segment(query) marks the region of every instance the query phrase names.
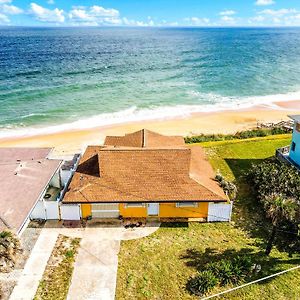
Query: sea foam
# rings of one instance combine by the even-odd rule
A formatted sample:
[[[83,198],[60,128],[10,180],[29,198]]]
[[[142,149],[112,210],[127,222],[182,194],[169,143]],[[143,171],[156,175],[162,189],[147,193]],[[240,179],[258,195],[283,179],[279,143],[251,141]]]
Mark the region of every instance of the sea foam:
[[[81,119],[72,122],[42,127],[3,128],[0,132],[0,138],[30,136],[55,133],[65,131],[94,128],[133,122],[160,120],[164,120],[178,118],[186,118],[190,116],[194,113],[207,113],[232,110],[247,109],[260,105],[272,109],[278,109],[285,110],[275,103],[287,101],[300,100],[300,91],[291,93],[253,97],[225,97],[213,94],[206,94],[206,104],[190,105],[180,105],[168,106],[152,107],[145,109],[140,109],[136,106],[132,106],[127,109],[111,113],[104,113]],[[201,98],[203,101],[204,95],[194,91],[190,91],[192,96]]]

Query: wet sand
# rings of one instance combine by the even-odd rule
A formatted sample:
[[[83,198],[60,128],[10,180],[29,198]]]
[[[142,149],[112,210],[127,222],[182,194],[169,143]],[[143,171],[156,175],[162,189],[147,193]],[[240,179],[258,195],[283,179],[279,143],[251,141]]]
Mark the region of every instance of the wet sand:
[[[31,136],[13,137],[0,139],[0,147],[55,147],[53,155],[68,155],[77,152],[83,151],[88,144],[102,144],[106,135],[121,135],[145,128],[164,134],[171,135],[184,135],[182,136],[204,133],[204,134],[213,133],[231,133],[256,127],[258,122],[278,122],[282,120],[288,120],[288,114],[300,114],[300,101],[292,101],[288,102],[275,102],[272,107],[263,105],[249,109],[204,113],[197,113],[185,118],[168,119],[151,121],[128,123],[110,126],[91,128],[93,129],[67,131],[41,135]]]

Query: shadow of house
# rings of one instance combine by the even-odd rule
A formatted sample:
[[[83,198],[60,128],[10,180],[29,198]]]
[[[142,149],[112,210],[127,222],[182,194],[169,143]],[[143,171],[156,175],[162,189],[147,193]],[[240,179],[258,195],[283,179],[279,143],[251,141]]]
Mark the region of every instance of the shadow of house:
[[[92,176],[96,177],[100,177],[99,165],[99,161],[98,154],[95,154],[95,155],[91,157],[85,161],[78,165],[77,172],[83,174]]]
[[[230,158],[226,158],[224,159],[226,163],[231,170],[237,181],[237,183],[240,183],[240,179],[246,178],[245,177],[247,173],[251,168],[252,165],[257,165],[261,163],[267,159],[250,159],[252,158],[246,159],[238,159]]]
[[[247,257],[251,258],[251,262],[257,265],[261,265],[261,271],[248,278],[249,279],[245,281],[249,281],[264,277],[273,274],[287,267],[283,266],[287,263],[293,265],[300,265],[300,258],[290,259],[282,259],[271,257],[266,257],[263,251],[259,252],[254,252],[252,248],[243,248],[239,250],[232,249],[228,249],[220,253],[218,249],[210,248],[206,248],[205,251],[201,252],[195,249],[187,249],[185,254],[181,255],[180,259],[184,260],[186,265],[189,267],[191,267],[200,272],[206,270],[209,264],[218,262],[221,260],[226,260],[230,261],[235,258],[240,257]],[[259,284],[265,284],[267,281],[263,281]]]

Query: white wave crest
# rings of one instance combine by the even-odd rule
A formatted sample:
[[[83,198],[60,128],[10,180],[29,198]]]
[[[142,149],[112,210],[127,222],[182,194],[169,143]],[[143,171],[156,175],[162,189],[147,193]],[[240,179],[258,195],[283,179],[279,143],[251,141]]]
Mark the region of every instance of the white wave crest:
[[[88,129],[97,127],[113,125],[132,122],[155,120],[169,119],[181,117],[184,118],[189,116],[194,113],[244,109],[259,105],[264,105],[271,108],[281,109],[274,102],[285,101],[300,100],[300,91],[295,93],[283,94],[255,97],[245,97],[241,98],[235,97],[226,97],[214,94],[203,94],[192,90],[189,95],[199,98],[203,104],[193,105],[178,105],[170,106],[152,107],[145,109],[139,109],[135,106],[117,112],[109,113],[104,113],[81,119],[73,122],[45,127],[8,128],[0,130],[0,138],[30,136],[53,133],[71,130],[82,129]]]

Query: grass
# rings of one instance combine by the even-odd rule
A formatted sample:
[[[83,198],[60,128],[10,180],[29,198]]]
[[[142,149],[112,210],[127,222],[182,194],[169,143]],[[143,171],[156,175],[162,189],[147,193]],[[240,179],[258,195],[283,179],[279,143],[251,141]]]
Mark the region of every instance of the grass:
[[[245,180],[244,175],[252,163],[258,163],[262,160],[273,155],[276,148],[290,144],[290,136],[285,135],[241,140],[202,143],[215,169],[219,169],[227,179],[236,181],[239,189],[238,198],[234,206],[233,223],[218,223],[162,224],[161,228],[152,235],[138,240],[122,241],[119,257],[119,263],[116,299],[200,299],[188,293],[186,289],[186,283],[189,277],[194,275],[209,261],[216,261],[223,258],[227,258],[246,253],[262,265],[262,269],[257,278],[300,264],[300,257],[295,255],[290,256],[286,253],[278,251],[276,246],[268,258],[263,253],[269,227]],[[299,269],[263,283],[254,285],[229,294],[221,299],[296,299],[300,293],[300,272]],[[224,290],[224,288],[216,288],[212,293]]]
[[[48,263],[38,287],[34,300],[54,300],[52,299],[61,300],[66,299],[67,297],[73,271],[73,266],[75,259],[79,246],[80,238],[72,238],[60,235],[57,240],[57,241],[50,257]]]

